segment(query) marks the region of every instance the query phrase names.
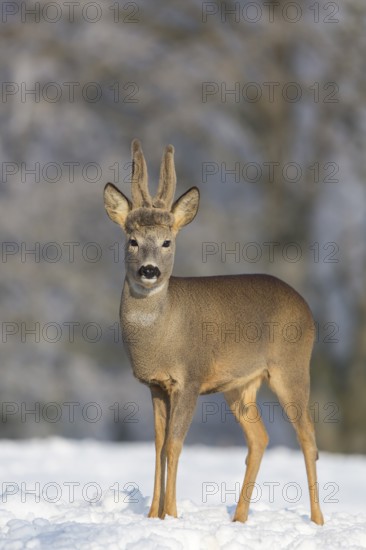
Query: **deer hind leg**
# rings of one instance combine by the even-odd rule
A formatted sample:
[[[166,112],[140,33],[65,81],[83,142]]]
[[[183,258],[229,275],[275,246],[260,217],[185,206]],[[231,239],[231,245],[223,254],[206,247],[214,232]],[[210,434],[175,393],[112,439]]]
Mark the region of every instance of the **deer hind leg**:
[[[240,424],[244,432],[248,448],[248,453],[246,459],[246,469],[243,483],[233,521],[245,522],[247,520],[250,502],[251,497],[262,458],[265,449],[268,444],[269,439],[264,425],[262,421],[255,401],[257,390],[261,382],[261,378],[257,378],[249,387],[238,389],[223,393],[235,417]]]
[[[169,411],[169,400],[168,396],[163,389],[156,385],[150,386],[153,404],[155,431],[155,449],[156,450],[154,487],[153,498],[148,517],[162,517],[165,497],[165,479],[166,457],[166,442]]]
[[[324,521],[322,513],[320,508],[317,481],[316,464],[318,457],[318,452],[316,443],[314,426],[308,408],[310,388],[309,364],[298,363],[295,361],[289,364],[286,370],[277,367],[270,371],[269,384],[271,388],[277,395],[281,404],[285,409],[294,428],[304,456],[309,489],[311,512],[311,520],[319,525],[323,525]]]

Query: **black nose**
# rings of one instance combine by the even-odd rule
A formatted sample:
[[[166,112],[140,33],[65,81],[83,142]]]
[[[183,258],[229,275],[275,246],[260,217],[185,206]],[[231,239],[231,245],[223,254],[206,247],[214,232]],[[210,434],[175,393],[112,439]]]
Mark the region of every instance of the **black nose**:
[[[157,266],[150,265],[146,265],[148,266],[142,266],[139,270],[138,274],[142,277],[143,276],[148,279],[156,278],[160,276],[161,272]]]

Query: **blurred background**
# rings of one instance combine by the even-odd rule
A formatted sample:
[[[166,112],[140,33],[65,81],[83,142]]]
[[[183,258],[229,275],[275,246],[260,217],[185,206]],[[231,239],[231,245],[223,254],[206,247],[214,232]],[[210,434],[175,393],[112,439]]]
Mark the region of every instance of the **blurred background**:
[[[310,404],[321,450],[366,453],[366,295],[365,291],[366,255],[366,70],[365,3],[361,0],[334,2],[239,1],[233,2],[129,2],[104,0],[100,2],[3,2],[1,26],[1,155],[0,222],[2,249],[0,288],[2,338],[0,372],[1,438],[45,437],[52,435],[110,440],[153,440],[153,421],[149,389],[134,380],[119,336],[118,311],[124,272],[122,231],[107,218],[101,191],[108,180],[130,194],[130,141],[140,137],[148,164],[151,189],[155,189],[163,147],[171,142],[176,148],[177,195],[197,184],[202,194],[199,215],[179,236],[174,274],[178,276],[265,272],[281,277],[303,294],[311,307],[317,324],[317,338],[312,363],[312,391]],[[243,434],[219,395],[201,396],[186,442],[216,445],[243,444]],[[297,445],[292,427],[268,389],[262,388],[258,399],[273,445]]]

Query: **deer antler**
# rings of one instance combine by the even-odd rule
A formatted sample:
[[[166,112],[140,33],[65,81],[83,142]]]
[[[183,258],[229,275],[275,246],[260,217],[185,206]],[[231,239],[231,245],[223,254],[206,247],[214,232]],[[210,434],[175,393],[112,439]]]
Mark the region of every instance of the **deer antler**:
[[[157,192],[153,200],[153,207],[162,208],[170,210],[173,202],[176,186],[176,175],[174,163],[174,148],[172,145],[168,145],[165,149],[162,159],[160,170],[160,174],[158,188]]]
[[[148,179],[146,163],[139,140],[135,139],[131,143],[132,161],[132,173],[131,188],[133,208],[144,207],[152,207],[152,200],[148,188]]]

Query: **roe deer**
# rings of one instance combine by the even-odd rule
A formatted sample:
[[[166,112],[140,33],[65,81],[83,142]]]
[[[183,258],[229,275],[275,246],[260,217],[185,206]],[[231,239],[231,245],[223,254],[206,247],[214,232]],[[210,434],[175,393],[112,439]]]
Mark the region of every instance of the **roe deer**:
[[[176,184],[173,146],[167,146],[162,159],[158,188],[155,198],[151,197],[148,189],[146,164],[139,141],[132,141],[132,202],[110,182],[104,189],[105,207],[110,218],[126,232],[126,273],[121,300],[120,314],[122,333],[127,336],[132,324],[136,329],[132,338],[126,338],[125,345],[136,378],[150,387],[154,411],[156,456],[154,490],[149,517],[177,516],[176,499],[176,480],[178,461],[186,434],[192,419],[197,399],[200,394],[222,392],[244,432],[248,447],[245,477],[233,521],[246,522],[253,487],[264,451],[268,443],[268,436],[262,420],[251,422],[243,411],[255,402],[257,389],[265,379],[283,405],[290,403],[297,408],[296,418],[292,421],[304,456],[309,487],[312,522],[324,524],[317,491],[316,462],[318,456],[313,423],[308,410],[310,378],[309,370],[315,332],[313,318],[307,303],[294,289],[277,278],[263,274],[182,278],[172,276],[176,236],[179,230],[193,220],[198,210],[199,190],[194,186],[173,203]],[[165,484],[165,465],[168,477]]]

